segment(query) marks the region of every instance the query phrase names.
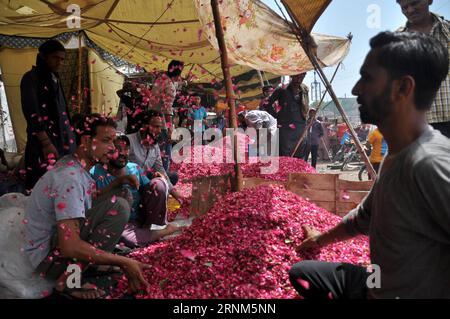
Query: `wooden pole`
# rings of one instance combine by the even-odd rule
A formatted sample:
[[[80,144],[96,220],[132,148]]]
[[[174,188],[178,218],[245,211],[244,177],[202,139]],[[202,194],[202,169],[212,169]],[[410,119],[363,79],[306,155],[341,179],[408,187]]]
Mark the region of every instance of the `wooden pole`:
[[[340,113],[349,130],[354,141],[358,151],[365,164],[368,171],[373,180],[376,180],[377,175],[361,143],[358,138],[356,133],[352,126],[348,117],[340,102],[335,93],[333,88],[327,78],[316,56],[316,54],[312,48],[313,40],[310,34],[305,30],[298,26],[294,17],[288,6],[285,5],[286,10],[290,16],[293,22],[289,24],[293,29],[294,33],[299,41],[299,42],[316,70]],[[284,4],[283,0],[280,1]]]
[[[234,141],[233,151],[235,176],[234,185],[234,190],[238,191],[242,190],[243,184],[243,178],[240,166],[237,159],[238,143],[237,135],[235,134],[237,130],[237,119],[235,107],[235,100],[232,87],[233,87],[229,69],[228,57],[220,15],[220,12],[217,0],[211,0],[211,3],[216,33],[220,52],[222,69],[225,83],[227,103],[230,113],[230,123],[235,132],[233,133]]]
[[[78,38],[78,100],[77,113],[81,113],[82,103],[82,34],[80,31]]]

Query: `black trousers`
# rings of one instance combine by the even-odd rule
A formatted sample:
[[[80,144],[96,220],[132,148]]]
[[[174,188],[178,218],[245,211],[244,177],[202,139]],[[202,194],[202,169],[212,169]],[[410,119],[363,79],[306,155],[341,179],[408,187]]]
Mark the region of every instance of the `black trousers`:
[[[447,137],[450,138],[450,120],[449,122],[435,123],[431,123],[431,126],[435,129],[440,131],[441,133],[442,134]]]
[[[307,144],[306,146],[306,150],[304,159],[307,163],[309,158],[310,152],[312,157],[311,166],[315,168],[316,168],[317,162],[319,145],[313,145]]]
[[[366,299],[367,295],[367,279],[370,274],[366,270],[366,268],[344,263],[332,263],[316,261],[304,261],[294,265],[289,272],[290,281],[302,298],[309,299]]]

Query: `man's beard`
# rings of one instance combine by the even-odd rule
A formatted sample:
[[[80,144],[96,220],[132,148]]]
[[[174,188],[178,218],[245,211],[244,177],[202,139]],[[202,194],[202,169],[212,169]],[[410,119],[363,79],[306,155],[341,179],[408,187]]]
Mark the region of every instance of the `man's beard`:
[[[120,169],[124,168],[127,164],[128,161],[127,158],[123,156],[119,156],[117,159],[113,159],[109,161],[109,165],[114,169]],[[123,163],[119,160],[123,159],[125,160],[124,163]]]
[[[360,105],[359,109],[361,121],[364,124],[371,124],[379,126],[382,121],[389,116],[392,111],[393,104],[391,100],[390,101],[391,87],[389,83],[388,86],[381,94],[374,98],[370,106],[369,107],[365,104],[358,98],[358,102]]]

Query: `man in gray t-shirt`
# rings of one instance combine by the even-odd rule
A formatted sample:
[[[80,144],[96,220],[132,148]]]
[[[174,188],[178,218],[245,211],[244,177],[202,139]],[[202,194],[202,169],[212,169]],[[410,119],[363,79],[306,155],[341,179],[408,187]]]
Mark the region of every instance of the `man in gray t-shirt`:
[[[91,198],[95,193],[95,185],[88,172],[96,162],[107,163],[114,148],[114,141],[116,133],[114,120],[96,115],[90,115],[81,119],[76,129],[78,147],[74,154],[63,158],[38,181],[28,201],[25,213],[25,244],[24,251],[39,275],[56,280],[56,291],[72,298],[93,299],[102,296],[103,292],[88,284],[73,288],[68,287],[67,281],[72,273],[67,266],[76,263],[82,272],[89,264],[112,266],[117,266],[124,270],[129,280],[131,290],[136,291],[143,285],[147,285],[141,271],[149,267],[131,259],[111,254],[120,237],[129,218],[130,205],[124,198],[102,194],[101,199],[97,199],[96,204],[92,207]]]
[[[303,298],[450,298],[450,207],[448,203],[450,196],[450,140],[427,124],[426,115],[441,84],[448,72],[448,51],[438,40],[422,34],[382,32],[370,41],[371,49],[361,69],[361,78],[351,92],[358,97],[362,123],[377,125],[388,143],[389,153],[381,165],[379,174],[369,195],[335,227],[322,234],[305,226],[305,241],[296,249],[300,252],[314,248],[320,248],[331,243],[348,239],[360,234],[369,235],[373,273],[369,273],[365,268],[351,264],[304,261],[293,266],[290,272],[290,281]]]

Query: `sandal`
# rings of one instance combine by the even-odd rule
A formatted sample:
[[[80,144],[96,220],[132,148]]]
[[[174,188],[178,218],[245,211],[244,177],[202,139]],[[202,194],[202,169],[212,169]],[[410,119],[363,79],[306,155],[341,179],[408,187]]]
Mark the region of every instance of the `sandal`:
[[[99,299],[103,298],[106,294],[103,290],[98,289],[95,287],[89,287],[73,288],[69,288],[65,286],[63,290],[64,291],[59,291],[56,289],[54,289],[54,294],[58,295],[67,299],[76,300],[84,300],[95,299]],[[87,293],[90,292],[102,292],[100,295],[95,298],[84,298],[81,296],[78,297],[73,294],[75,293],[79,293],[84,294],[82,293]]]

